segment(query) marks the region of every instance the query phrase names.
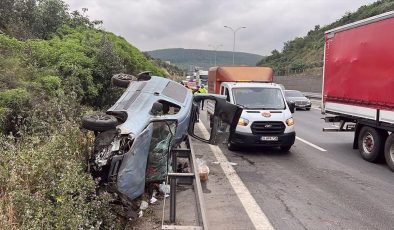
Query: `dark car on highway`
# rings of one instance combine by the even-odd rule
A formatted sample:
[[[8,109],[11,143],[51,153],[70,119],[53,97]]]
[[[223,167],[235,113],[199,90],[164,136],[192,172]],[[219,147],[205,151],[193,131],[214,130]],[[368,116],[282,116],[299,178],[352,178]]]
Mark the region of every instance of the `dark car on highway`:
[[[301,109],[310,110],[311,108],[311,101],[303,95],[300,91],[294,90],[284,90],[286,101],[291,103],[291,102],[295,103],[295,108],[297,109]]]

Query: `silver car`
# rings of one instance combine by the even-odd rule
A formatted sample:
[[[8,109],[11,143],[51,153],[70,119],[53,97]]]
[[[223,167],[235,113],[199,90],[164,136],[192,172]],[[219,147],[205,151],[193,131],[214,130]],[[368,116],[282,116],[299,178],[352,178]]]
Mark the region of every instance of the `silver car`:
[[[123,94],[114,105],[103,114],[94,114],[86,115],[82,120],[82,127],[95,132],[96,136],[95,144],[92,156],[90,160],[90,170],[94,178],[99,181],[99,185],[109,191],[114,191],[131,200],[141,195],[144,191],[146,181],[163,181],[171,167],[168,163],[171,148],[178,145],[189,135],[205,142],[213,144],[218,142],[223,134],[231,135],[234,130],[240,116],[242,109],[225,101],[222,97],[208,94],[193,96],[192,92],[180,84],[169,79],[142,73],[136,79],[127,75],[114,75],[113,84],[122,87],[128,87]],[[195,134],[194,127],[197,120],[197,115],[200,102],[205,100],[211,100],[216,102],[215,112],[216,122],[208,138],[201,137]]]

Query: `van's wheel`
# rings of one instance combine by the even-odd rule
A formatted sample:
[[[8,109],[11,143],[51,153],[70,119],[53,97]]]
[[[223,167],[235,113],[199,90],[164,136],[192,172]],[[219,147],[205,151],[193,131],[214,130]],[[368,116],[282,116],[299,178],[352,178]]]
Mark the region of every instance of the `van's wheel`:
[[[358,138],[358,143],[359,151],[363,159],[364,159],[370,162],[376,162],[380,160],[381,157],[382,159],[383,154],[382,154],[384,146],[384,143],[387,137],[387,132],[374,129],[374,128],[366,126],[364,126],[360,131]]]
[[[284,146],[280,146],[280,150],[283,152],[287,152],[291,149],[292,145],[282,145]]]
[[[127,88],[131,81],[133,80],[134,76],[127,74],[115,74],[112,78],[112,83],[113,85],[118,87]]]
[[[115,129],[118,123],[117,119],[114,116],[102,113],[98,113],[100,114],[93,114],[85,115],[82,119],[82,127],[89,130],[94,131],[100,132],[112,129]]]
[[[394,133],[390,133],[392,134],[387,138],[385,145],[385,157],[387,164],[392,171],[394,171]]]
[[[137,75],[137,80],[140,81],[147,81],[151,79],[151,72],[149,71],[145,71],[140,73]]]

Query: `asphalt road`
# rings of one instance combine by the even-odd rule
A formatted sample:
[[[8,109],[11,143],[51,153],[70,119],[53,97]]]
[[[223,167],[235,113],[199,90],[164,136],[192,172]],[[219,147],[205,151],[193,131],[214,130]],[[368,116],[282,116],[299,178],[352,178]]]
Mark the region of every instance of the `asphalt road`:
[[[394,175],[385,164],[374,164],[364,161],[359,155],[357,150],[352,150],[353,133],[323,133],[321,128],[330,126],[321,119],[320,111],[313,109],[309,111],[296,111],[294,115],[295,119],[297,136],[319,147],[318,149],[298,139],[289,153],[282,153],[277,150],[257,148],[231,152],[224,145],[219,146],[255,201],[268,218],[272,225],[276,229],[394,229]],[[222,170],[215,161],[215,157],[210,154],[206,144],[194,142],[197,146],[197,154],[207,161],[211,171],[209,180],[204,186],[204,192],[209,222],[212,229],[254,229],[253,225],[247,213],[248,206],[239,201]]]

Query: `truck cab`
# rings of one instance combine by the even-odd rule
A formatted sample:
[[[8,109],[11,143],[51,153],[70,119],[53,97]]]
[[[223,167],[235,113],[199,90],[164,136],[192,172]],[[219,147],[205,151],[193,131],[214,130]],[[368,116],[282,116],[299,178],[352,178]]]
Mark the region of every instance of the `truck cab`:
[[[290,108],[286,101],[280,85],[274,83],[228,82],[222,82],[220,86],[220,94],[226,97],[226,100],[231,103],[243,107],[243,111],[240,118],[234,134],[228,142],[228,148],[232,150],[238,147],[255,146],[280,147],[282,151],[288,151],[294,143],[295,137],[294,121],[291,115],[295,108]]]
[[[208,71],[200,70],[199,69],[196,73],[196,81],[199,86],[203,85],[207,85],[208,77]]]

